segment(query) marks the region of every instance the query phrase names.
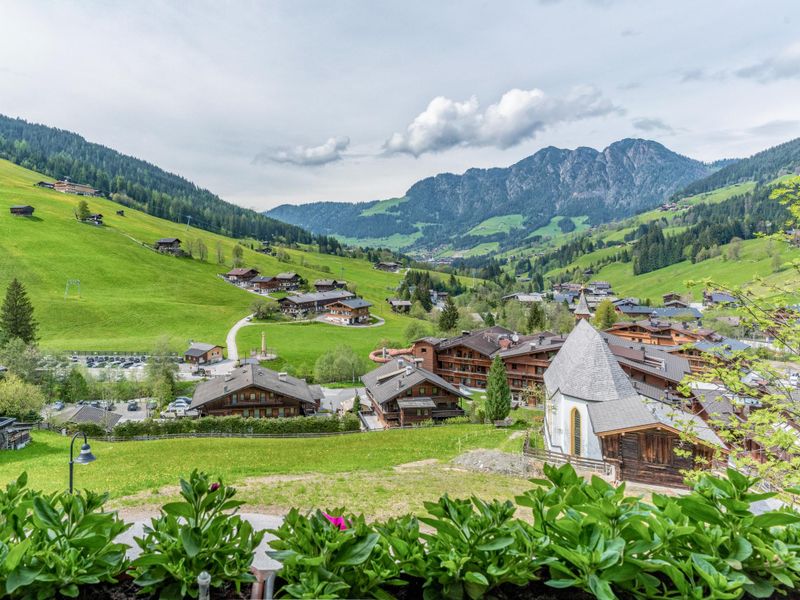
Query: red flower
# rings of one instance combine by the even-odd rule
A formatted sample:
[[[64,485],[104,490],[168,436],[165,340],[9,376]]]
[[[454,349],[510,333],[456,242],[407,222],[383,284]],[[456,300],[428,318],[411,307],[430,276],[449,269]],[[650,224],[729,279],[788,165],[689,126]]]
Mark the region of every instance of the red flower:
[[[220,484],[215,482],[211,484],[209,490],[210,492],[214,492],[218,490],[220,488]]]

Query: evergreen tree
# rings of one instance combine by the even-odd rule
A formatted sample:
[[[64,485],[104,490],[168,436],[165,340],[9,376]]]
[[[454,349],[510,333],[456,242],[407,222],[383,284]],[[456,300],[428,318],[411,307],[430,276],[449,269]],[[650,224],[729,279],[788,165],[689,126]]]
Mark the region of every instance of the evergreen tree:
[[[613,303],[607,299],[599,303],[596,310],[594,320],[596,327],[602,330],[608,329],[610,327],[617,321],[617,315]]]
[[[419,302],[427,313],[431,310],[433,305],[430,297],[430,293],[428,288],[424,288],[420,285],[417,285],[414,291],[412,298],[412,302]]]
[[[499,355],[494,358],[487,378],[486,401],[485,410],[487,419],[492,422],[502,420],[506,418],[510,412],[511,404],[511,396],[504,364]]]
[[[459,318],[459,313],[452,299],[448,296],[443,310],[439,319],[439,328],[445,332],[453,330],[456,326]]]
[[[496,325],[496,322],[493,314],[491,311],[487,311],[484,317],[484,322],[487,327],[491,327]]]
[[[528,334],[537,331],[542,331],[545,327],[545,314],[543,309],[539,302],[532,302],[528,313],[526,325]]]
[[[36,339],[38,325],[33,316],[33,307],[27,295],[24,285],[14,277],[8,286],[4,302],[0,311],[0,341],[4,342],[12,339],[17,338],[28,344],[33,343]]]

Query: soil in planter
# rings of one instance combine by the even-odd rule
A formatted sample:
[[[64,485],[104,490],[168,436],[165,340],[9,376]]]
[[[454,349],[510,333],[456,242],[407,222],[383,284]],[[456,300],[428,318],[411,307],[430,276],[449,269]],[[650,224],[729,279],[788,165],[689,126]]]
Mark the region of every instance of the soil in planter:
[[[151,596],[147,596],[136,593],[141,589],[135,585],[130,577],[122,576],[117,584],[104,583],[90,586],[82,586],[77,600],[154,600],[159,598],[158,594]],[[241,585],[241,592],[237,593],[234,584],[229,584],[221,588],[212,588],[210,594],[211,600],[249,600],[251,583]]]

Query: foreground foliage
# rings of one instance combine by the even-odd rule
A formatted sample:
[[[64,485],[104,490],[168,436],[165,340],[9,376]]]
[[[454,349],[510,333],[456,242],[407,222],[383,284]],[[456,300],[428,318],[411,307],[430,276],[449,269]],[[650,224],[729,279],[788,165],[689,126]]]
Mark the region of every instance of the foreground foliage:
[[[511,585],[521,589],[540,579],[552,589],[578,588],[602,600],[621,597],[647,599],[738,599],[746,594],[763,599],[796,587],[800,580],[800,513],[786,509],[753,514],[751,503],[770,499],[774,494],[750,491],[757,481],[730,469],[725,477],[703,476],[688,495],[676,498],[654,494],[652,505],[625,495],[625,485],[616,487],[596,477],[587,483],[568,465],[558,468],[545,465],[546,479],[535,480],[536,488],[517,498],[518,505],[532,510],[533,525],[514,517],[516,507],[511,503],[457,500],[446,497],[426,505],[430,517],[403,516],[370,526],[360,517],[344,516],[345,530],[333,525],[320,511],[304,517],[293,510],[283,525],[275,530],[272,556],[286,563],[279,575],[285,582],[278,592],[281,597],[308,598],[393,597],[404,585],[423,590],[424,598],[475,599]],[[420,532],[420,522],[433,529],[435,533]]]

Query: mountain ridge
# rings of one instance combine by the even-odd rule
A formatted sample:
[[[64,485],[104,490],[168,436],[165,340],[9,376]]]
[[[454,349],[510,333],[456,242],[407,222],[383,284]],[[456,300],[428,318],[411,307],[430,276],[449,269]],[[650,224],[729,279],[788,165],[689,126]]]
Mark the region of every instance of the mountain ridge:
[[[379,214],[362,215],[364,211],[374,209],[380,201],[361,203],[313,203],[309,205],[282,205],[267,211],[266,215],[320,234],[359,238],[418,233],[417,248],[432,247],[445,242],[458,246],[475,240],[464,239],[466,232],[488,219],[507,215],[522,215],[523,223],[519,229],[530,231],[547,224],[554,216],[573,217],[586,216],[591,225],[629,216],[655,207],[688,184],[711,174],[717,167],[675,153],[656,141],[626,137],[600,150],[582,146],[571,150],[549,146],[507,167],[469,168],[461,174],[441,173],[418,181],[409,188],[402,200]],[[493,234],[493,239],[500,238],[507,234]]]

